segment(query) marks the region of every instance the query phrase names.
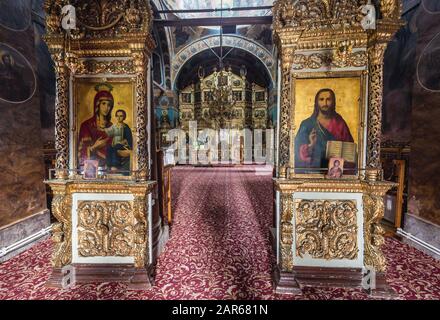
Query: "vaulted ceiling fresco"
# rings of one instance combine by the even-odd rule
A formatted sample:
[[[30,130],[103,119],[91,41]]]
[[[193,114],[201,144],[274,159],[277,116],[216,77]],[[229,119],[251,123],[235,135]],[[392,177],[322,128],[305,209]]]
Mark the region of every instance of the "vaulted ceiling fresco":
[[[163,42],[165,38],[167,43],[161,43],[162,51],[170,60],[163,66],[166,85],[162,86],[166,91],[157,90],[157,96],[155,100],[158,110],[158,120],[166,109],[169,118],[173,116],[173,107],[177,107],[176,93],[190,84],[198,81],[197,70],[202,66],[207,74],[212,73],[214,65],[218,67],[218,57],[220,53],[220,26],[172,26],[158,26],[157,39]],[[258,25],[240,25],[223,29],[223,54],[225,55],[224,64],[231,67],[234,73],[239,74],[241,66],[245,66],[248,70],[247,77],[248,81],[272,90],[276,80],[276,60],[274,56],[274,50],[271,25],[256,24]],[[228,17],[242,17],[271,16],[273,0],[153,0],[154,14],[155,19],[169,20]],[[240,10],[205,12],[188,12],[158,13],[164,10],[193,10],[218,9],[223,8],[245,8],[266,7],[259,10]],[[270,106],[274,105],[275,98],[270,94]],[[168,102],[166,107],[160,104],[159,100]],[[155,62],[159,64],[158,55]],[[154,69],[160,70],[159,66]]]
[[[247,78],[249,82],[254,83],[266,88],[271,87],[273,84],[271,77],[267,68],[257,57],[242,49],[236,49],[231,51],[231,52],[224,61],[225,66],[230,66],[234,74],[240,74],[240,67],[245,66],[247,70]],[[215,68],[219,69],[217,56],[220,54],[219,48],[215,48],[216,55],[210,50],[206,50],[199,53],[190,58],[184,65],[180,71],[176,80],[176,89],[182,89],[191,84],[199,81],[197,71],[200,66],[205,69],[205,74],[209,74],[213,72]],[[231,48],[225,46],[224,50],[229,51]]]
[[[201,39],[199,38],[215,35],[219,35],[220,31],[220,27],[216,27],[216,29],[210,29],[202,27],[183,27],[177,28],[173,27],[170,28],[171,32],[171,36],[173,40],[174,44],[174,53],[176,53],[186,46],[195,41]],[[271,51],[273,50],[272,31],[270,25],[255,25],[237,29],[233,34],[239,35],[250,39],[257,42],[266,48],[267,50]]]
[[[274,0],[159,0],[155,3],[161,3],[157,6],[163,10],[195,10],[229,8],[240,8],[267,7],[273,5]],[[205,27],[203,26],[195,27],[184,26],[182,27],[168,27],[173,44],[171,48],[175,54],[184,47],[194,41],[203,37],[220,34],[220,26]],[[163,15],[163,18],[174,19],[171,17],[183,19],[197,18],[224,17],[244,17],[269,16],[272,14],[271,9],[266,9],[260,10],[221,11],[211,12],[181,12]],[[271,25],[238,25],[235,31],[228,31],[224,30],[224,33],[231,33],[252,39],[257,42],[266,47],[269,51],[273,51],[273,46]]]
[[[238,70],[243,63],[239,57],[243,52],[233,52],[239,49],[244,49],[250,55],[256,55],[252,60],[258,61],[259,68],[251,75],[252,81],[262,84],[272,84],[275,77],[273,53],[272,25],[245,25],[230,29],[223,28],[224,46],[229,47],[224,53],[235,47],[228,55],[229,65]],[[194,80],[192,76],[182,76],[181,69],[192,56],[198,55],[204,50],[194,50],[197,45],[210,52],[213,48],[218,51],[219,44],[220,26],[205,27],[201,26],[181,26],[179,27],[165,27],[170,42],[169,46],[171,61],[171,80],[173,88],[180,87]],[[271,9],[266,8],[273,5],[274,0],[155,0],[157,10],[198,10],[228,8],[245,8],[266,7],[265,9],[255,10],[250,10],[203,12],[180,12],[157,15],[156,18],[167,19],[187,19],[223,17],[235,17],[239,16],[246,17],[272,15]],[[195,71],[200,63],[207,65],[198,59],[192,59],[191,63],[185,67],[183,73]],[[235,39],[243,39],[238,43],[225,43],[228,38]],[[212,52],[206,54],[215,56]],[[175,83],[177,77],[181,78]],[[266,68],[269,72],[268,76]]]
[[[267,6],[273,5],[274,0],[164,0],[162,1],[167,8],[177,10],[194,10],[207,9],[232,8],[243,8]],[[178,13],[177,15],[182,18],[199,18],[218,17],[222,16],[225,17],[248,16],[262,16],[270,14],[270,10],[265,9],[265,10],[235,11],[213,12],[189,13]]]

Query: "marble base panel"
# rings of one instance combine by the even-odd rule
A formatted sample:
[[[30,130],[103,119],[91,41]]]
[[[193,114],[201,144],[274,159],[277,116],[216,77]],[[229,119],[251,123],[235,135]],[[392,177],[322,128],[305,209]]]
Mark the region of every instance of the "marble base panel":
[[[126,283],[129,290],[145,290],[150,289],[154,284],[153,273],[153,269],[150,265],[146,268],[136,268],[130,264],[74,264],[65,267],[65,270],[61,268],[53,268],[51,275],[45,285],[46,287],[59,288],[65,288],[77,285],[97,282],[101,283],[106,282],[117,282]]]
[[[23,239],[32,235],[49,226],[50,226],[50,212],[46,209],[14,224],[4,227],[0,231],[0,249],[11,245]],[[0,263],[5,261],[13,257],[26,250],[37,242],[48,238],[48,235],[47,235],[32,242],[22,247],[7,254],[6,256],[0,257]]]
[[[412,235],[436,248],[440,250],[440,226],[435,224],[420,217],[406,212],[404,223],[404,230]],[[439,260],[440,260],[440,255],[437,254],[423,247],[415,242],[411,240],[406,238],[402,238],[403,241],[423,252]]]

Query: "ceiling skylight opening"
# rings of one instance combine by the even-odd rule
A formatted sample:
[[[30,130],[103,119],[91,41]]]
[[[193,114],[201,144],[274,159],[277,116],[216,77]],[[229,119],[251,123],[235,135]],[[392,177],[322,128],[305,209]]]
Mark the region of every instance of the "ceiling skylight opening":
[[[273,4],[274,0],[162,0],[168,9],[178,11],[173,14],[182,19],[218,18],[224,18],[257,17],[267,16],[271,14],[271,7]],[[219,29],[219,26],[202,26],[211,29]],[[237,25],[237,28],[241,28],[249,25]]]

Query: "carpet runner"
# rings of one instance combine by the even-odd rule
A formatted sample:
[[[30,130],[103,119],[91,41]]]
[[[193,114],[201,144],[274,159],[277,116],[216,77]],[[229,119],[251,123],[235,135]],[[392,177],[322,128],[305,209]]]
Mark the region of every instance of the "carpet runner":
[[[255,166],[219,167],[210,168],[178,167],[172,171],[172,193],[174,220],[170,239],[157,263],[155,284],[151,289],[143,291],[128,291],[124,283],[95,283],[80,285],[67,289],[46,288],[44,285],[50,274],[51,239],[41,242],[10,260],[0,265],[0,299],[190,299],[355,299],[360,300],[371,299],[361,289],[325,288],[305,288],[303,294],[294,296],[274,294],[271,274],[275,264],[275,258],[270,245],[269,232],[273,220],[272,182],[270,173],[256,170]],[[394,239],[387,238],[384,248],[387,261],[387,280],[401,299],[440,299],[440,262],[425,254]]]

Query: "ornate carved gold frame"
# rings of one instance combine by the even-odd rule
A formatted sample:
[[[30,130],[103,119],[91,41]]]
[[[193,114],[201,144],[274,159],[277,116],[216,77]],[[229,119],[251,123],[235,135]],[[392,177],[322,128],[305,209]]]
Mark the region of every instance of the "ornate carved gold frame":
[[[150,199],[155,183],[150,180],[150,156],[148,150],[149,139],[148,134],[148,69],[150,56],[156,45],[151,34],[153,18],[149,1],[103,0],[46,0],[44,4],[47,33],[44,38],[54,62],[56,81],[55,122],[55,147],[57,151],[55,170],[55,178],[46,182],[54,190],[53,212],[58,221],[53,228],[53,238],[55,245],[52,260],[53,272],[48,284],[59,286],[63,275],[61,268],[72,263],[72,229],[78,227],[71,224],[75,213],[71,202],[77,193],[87,194],[88,202],[100,201],[96,194],[110,193],[132,195],[134,199],[130,203],[131,230],[130,239],[134,239],[130,255],[134,257],[134,265],[129,267],[136,270],[129,281],[142,287],[151,286],[148,271],[152,263],[150,259],[150,217]],[[133,89],[133,151],[133,168],[136,172],[130,177],[117,177],[113,174],[106,179],[84,180],[76,174],[69,174],[77,169],[77,142],[76,135],[79,129],[76,125],[76,87],[79,81],[102,81],[104,77],[108,82],[125,81],[132,83]],[[81,269],[85,278],[96,277],[96,269],[101,276],[103,271],[111,278],[118,274],[118,268],[107,262],[95,265],[95,270]],[[66,30],[64,10],[67,4],[75,8],[77,25],[75,29]],[[114,228],[113,224],[106,224],[105,220],[101,225],[96,227],[105,233],[105,229]],[[105,265],[109,266],[104,271],[100,268]]]
[[[73,151],[69,142],[70,121],[69,102],[72,95],[69,83],[70,79],[80,76],[96,77],[133,74],[134,79],[136,114],[136,166],[137,170],[136,179],[144,181],[149,178],[149,163],[147,125],[148,121],[147,108],[147,69],[151,53],[155,46],[151,33],[152,23],[152,12],[148,1],[140,2],[117,0],[110,2],[102,0],[97,1],[73,0],[69,2],[54,0],[46,0],[44,7],[46,14],[47,33],[44,37],[55,65],[56,81],[55,134],[55,147],[57,151],[55,175],[57,179],[69,179],[69,169],[77,169],[69,165],[70,155]],[[77,28],[68,32],[64,29],[62,21],[63,17],[62,8],[67,4],[73,5],[76,9]]]
[[[332,69],[341,70],[345,67],[356,67],[357,63],[352,62],[359,58],[354,56],[356,50],[366,50],[366,64],[368,72],[367,82],[368,92],[368,110],[366,122],[367,129],[366,166],[371,170],[375,169],[379,177],[380,167],[381,114],[383,79],[383,56],[389,40],[403,23],[400,19],[400,15],[402,8],[399,0],[381,0],[380,5],[376,5],[376,10],[380,13],[376,22],[376,29],[364,30],[360,22],[363,17],[359,8],[363,5],[367,4],[367,0],[341,0],[332,2],[321,0],[279,0],[274,3],[273,13],[274,17],[273,23],[274,39],[281,59],[281,85],[279,133],[279,147],[278,178],[289,178],[290,156],[291,141],[293,137],[291,123],[291,78],[293,66],[301,53],[308,50],[314,50],[335,51],[333,55],[329,57],[328,65],[333,65]]]
[[[72,151],[70,157],[70,168],[74,170],[70,171],[71,174],[68,176],[72,179],[82,179],[82,175],[74,171],[78,169],[78,158],[77,156],[79,127],[76,125],[78,124],[77,87],[79,82],[96,83],[104,82],[109,83],[132,83],[132,94],[135,98],[135,85],[136,79],[134,76],[130,77],[124,76],[114,76],[108,77],[104,76],[100,77],[97,76],[90,77],[88,76],[76,76],[71,80],[72,94],[72,103],[70,107],[71,121],[70,139],[72,148]],[[133,151],[137,149],[137,138],[136,136],[137,132],[133,129],[137,128],[137,120],[135,116],[137,113],[137,106],[133,98],[133,127],[131,128],[133,132]],[[108,172],[107,177],[116,180],[132,180],[137,177],[134,175],[128,176],[114,175]],[[130,163],[131,171],[136,172],[138,169],[137,155],[134,151]]]
[[[357,129],[359,134],[357,143],[358,145],[358,174],[354,175],[344,175],[343,179],[359,178],[359,169],[365,168],[364,159],[364,148],[365,124],[366,120],[365,116],[366,106],[366,99],[367,71],[340,71],[318,72],[300,72],[291,70],[291,107],[290,111],[291,117],[291,130],[292,134],[297,130],[294,125],[295,119],[295,105],[296,79],[312,79],[335,78],[360,78],[360,92],[361,94],[359,102],[359,122],[360,126]],[[325,178],[325,174],[305,174],[295,173],[294,166],[295,149],[294,140],[294,136],[291,140],[289,160],[289,165],[287,174],[289,179],[294,178]]]
[[[341,195],[355,193],[362,194],[364,258],[363,265],[372,267],[382,279],[374,291],[384,295],[390,293],[384,277],[386,269],[385,257],[380,247],[384,243],[383,232],[380,222],[384,212],[383,194],[394,185],[381,179],[380,146],[381,137],[383,86],[383,58],[388,42],[403,23],[400,17],[402,10],[401,0],[379,0],[374,2],[373,9],[377,12],[375,29],[364,29],[365,24],[360,22],[365,18],[360,8],[368,4],[368,0],[278,0],[274,3],[273,14],[273,26],[275,42],[280,56],[281,82],[278,163],[277,178],[274,182],[275,189],[279,194],[279,236],[278,240],[279,256],[278,267],[280,276],[277,282],[277,291],[287,293],[299,293],[298,272],[304,272],[299,277],[310,278],[312,283],[316,283],[316,276],[324,281],[322,270],[315,270],[312,264],[306,266],[306,271],[299,270],[294,257],[293,240],[297,232],[294,217],[294,193],[304,192],[311,194],[318,207],[323,199],[319,198],[318,193],[337,193]],[[294,152],[295,80],[304,77],[319,78],[353,76],[361,77],[361,91],[359,153],[359,169],[365,169],[365,174],[346,179],[328,180],[319,175],[296,174],[291,170],[294,166]],[[329,227],[328,220],[315,221],[324,227],[316,231],[326,239],[330,239],[325,229]],[[352,279],[349,273],[345,275],[332,275],[344,280]],[[333,272],[327,268],[326,272]]]

